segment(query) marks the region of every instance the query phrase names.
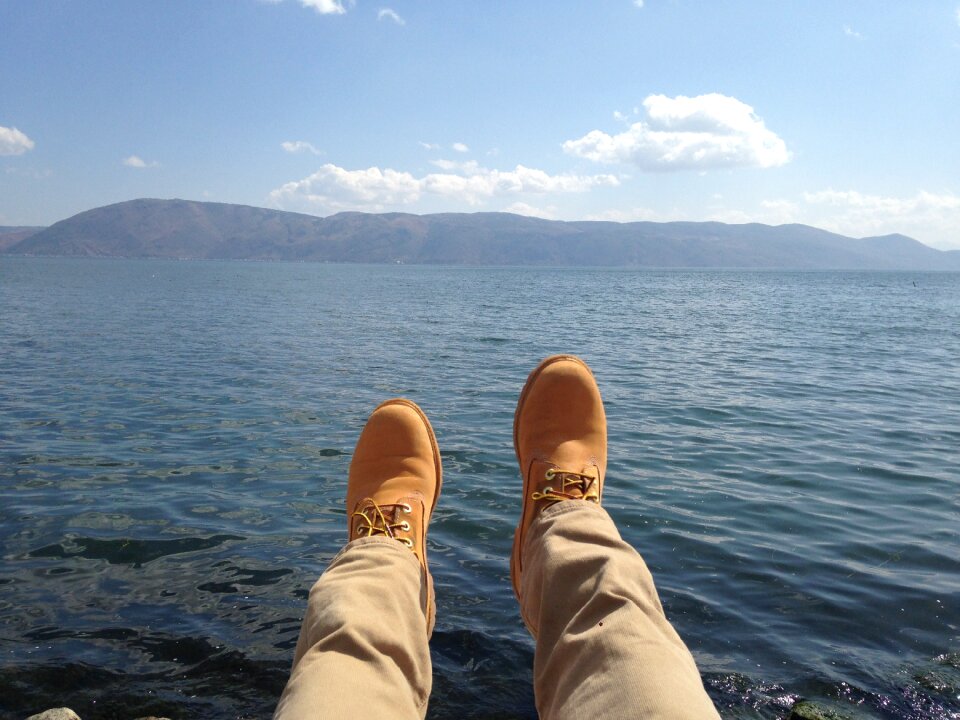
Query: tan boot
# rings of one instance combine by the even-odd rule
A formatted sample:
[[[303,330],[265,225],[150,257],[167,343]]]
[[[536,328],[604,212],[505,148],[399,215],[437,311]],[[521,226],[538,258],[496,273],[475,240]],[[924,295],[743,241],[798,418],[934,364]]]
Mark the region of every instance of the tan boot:
[[[556,355],[543,360],[529,376],[519,398],[514,421],[514,445],[523,479],[523,503],[521,517],[515,532],[511,562],[511,577],[516,597],[520,599],[523,545],[529,526],[540,510],[556,502],[565,501],[585,501],[600,504],[607,459],[607,426],[600,392],[590,369],[581,359],[570,355]]]
[[[432,578],[427,564],[426,541],[427,526],[441,490],[442,474],[440,454],[434,433],[426,416],[415,403],[404,399],[394,399],[385,402],[374,410],[361,433],[350,465],[346,504],[349,517],[349,539],[379,535],[393,538],[410,549],[419,561],[424,578],[421,600],[427,622],[428,637],[432,633],[435,621],[435,602]]]

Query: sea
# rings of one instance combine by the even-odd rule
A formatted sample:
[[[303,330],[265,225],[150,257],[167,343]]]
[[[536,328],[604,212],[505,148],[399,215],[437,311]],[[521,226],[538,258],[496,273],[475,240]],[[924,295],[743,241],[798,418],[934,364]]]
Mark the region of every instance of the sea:
[[[695,656],[706,688],[724,718],[786,718],[802,699],[840,718],[960,718],[960,273],[434,267],[112,259],[1,257],[0,262],[0,718],[21,718],[49,707],[70,706],[84,718],[269,718],[286,680],[309,588],[346,540],[346,476],[355,442],[370,411],[387,397],[406,396],[422,406],[435,428],[442,454],[445,484],[430,528],[429,553],[438,603],[429,718],[536,718],[531,678],[534,644],[522,624],[509,581],[509,558],[522,487],[512,445],[512,416],[527,373],[548,354],[576,353],[592,365],[610,421],[605,507],[653,572],[666,614]]]

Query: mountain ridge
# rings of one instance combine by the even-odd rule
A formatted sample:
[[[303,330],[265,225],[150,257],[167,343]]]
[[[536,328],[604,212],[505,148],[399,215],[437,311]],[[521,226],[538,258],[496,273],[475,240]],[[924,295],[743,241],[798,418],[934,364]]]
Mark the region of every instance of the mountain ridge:
[[[20,242],[30,236],[45,229],[45,227],[39,226],[0,226],[0,254],[5,249]]]
[[[343,212],[323,217],[242,205],[181,200],[138,199],[87,210],[43,229],[17,228],[26,234],[13,242],[2,241],[16,236],[0,233],[0,252],[9,254],[194,259],[284,260],[326,262],[550,266],[579,265],[626,267],[960,270],[960,251],[940,251],[900,234],[855,239],[799,223],[773,226],[756,223],[733,225],[713,221],[633,222],[548,220],[499,212],[430,214]]]

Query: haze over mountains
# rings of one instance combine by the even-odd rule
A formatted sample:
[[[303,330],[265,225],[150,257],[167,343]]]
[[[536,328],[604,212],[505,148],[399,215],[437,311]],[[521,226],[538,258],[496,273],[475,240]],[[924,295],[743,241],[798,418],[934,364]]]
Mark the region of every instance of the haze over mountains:
[[[902,235],[854,239],[804,225],[730,225],[716,222],[624,223],[585,221],[561,222],[503,213],[413,215],[400,213],[374,214],[343,212],[324,218],[295,213],[238,205],[177,200],[138,199],[86,211],[46,228],[0,228],[0,254],[156,258],[277,260],[330,262],[487,265],[825,269],[960,270],[960,251],[939,251]]]

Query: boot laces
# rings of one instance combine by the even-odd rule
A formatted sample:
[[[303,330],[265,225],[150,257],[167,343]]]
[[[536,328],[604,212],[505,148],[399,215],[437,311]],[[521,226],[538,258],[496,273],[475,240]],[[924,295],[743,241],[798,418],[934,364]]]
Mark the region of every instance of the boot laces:
[[[379,505],[370,498],[366,498],[358,504],[358,509],[353,512],[351,517],[361,519],[356,530],[358,537],[385,536],[396,540],[413,550],[414,544],[410,538],[397,536],[396,531],[407,532],[412,528],[408,520],[397,521],[398,513],[410,514],[413,508],[407,503],[402,503]]]
[[[599,504],[600,499],[598,478],[588,474],[549,468],[544,475],[545,480],[552,483],[540,491],[534,491],[530,496],[535,501],[544,500],[555,501],[579,499]]]

